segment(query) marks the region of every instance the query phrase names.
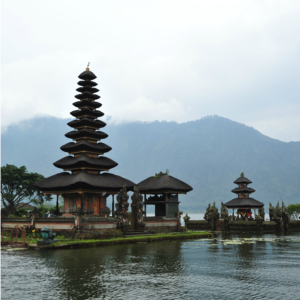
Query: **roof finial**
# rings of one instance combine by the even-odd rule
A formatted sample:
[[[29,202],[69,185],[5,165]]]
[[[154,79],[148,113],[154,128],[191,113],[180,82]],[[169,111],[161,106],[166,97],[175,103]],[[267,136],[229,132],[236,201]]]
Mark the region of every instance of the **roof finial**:
[[[240,177],[244,177],[244,173],[242,172],[240,176]]]
[[[90,62],[89,61],[86,69],[86,71],[89,71],[89,66]]]

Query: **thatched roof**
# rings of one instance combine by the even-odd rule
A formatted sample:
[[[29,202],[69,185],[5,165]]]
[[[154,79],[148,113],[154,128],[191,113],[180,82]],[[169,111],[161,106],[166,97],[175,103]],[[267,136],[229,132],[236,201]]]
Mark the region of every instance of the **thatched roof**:
[[[141,193],[157,194],[164,193],[186,193],[194,189],[189,185],[182,181],[176,178],[169,175],[164,175],[160,177],[150,177],[142,181],[138,184],[139,189]]]
[[[238,193],[243,194],[249,194],[255,192],[255,190],[251,188],[247,188],[249,187],[245,188],[236,188],[232,190],[233,193],[240,194]]]
[[[99,169],[108,170],[117,166],[119,164],[109,158],[103,156],[96,158],[90,157],[86,154],[82,154],[82,155],[76,157],[70,156],[65,157],[52,164],[58,168],[66,169],[83,168],[81,167],[90,168],[94,168]]]
[[[87,100],[80,100],[82,101],[77,101],[73,103],[74,106],[78,108],[81,108],[86,107],[95,109],[100,107],[103,105],[100,102]]]
[[[236,198],[229,201],[224,204],[227,208],[232,208],[230,209],[237,208],[259,208],[264,206],[264,203],[263,203],[252,198]]]
[[[94,120],[90,118],[85,117],[83,118],[74,120],[67,123],[70,127],[76,128],[85,126],[93,128],[97,128],[98,129],[106,126],[106,123],[100,120]]]
[[[87,117],[93,118],[95,119],[104,115],[104,113],[100,111],[96,110],[92,110],[87,108],[84,108],[80,110],[75,110],[70,113],[73,116],[77,118]]]
[[[251,184],[253,182],[248,179],[249,178],[244,177],[240,177],[234,181],[234,183],[239,184],[243,184],[243,183],[247,184]]]
[[[86,140],[84,140],[79,143],[71,142],[70,142],[62,146],[60,149],[65,152],[73,152],[71,153],[82,151],[97,153],[104,153],[109,152],[112,148],[109,146],[103,143],[92,143]]]
[[[93,87],[99,85],[95,82],[91,81],[79,81],[77,84],[84,87]]]
[[[71,174],[67,172],[63,172],[44,179],[34,184],[36,187],[43,191],[58,191],[81,190],[79,189],[98,191],[108,191],[118,192],[125,184],[128,190],[132,190],[135,183],[120,176],[115,175],[110,173],[96,174],[91,174],[85,171],[81,171],[76,174]]]
[[[99,140],[107,138],[108,136],[107,134],[101,131],[92,131],[88,129],[79,129],[78,131],[76,130],[69,132],[66,134],[64,135],[68,138],[76,139],[85,138],[91,138]]]
[[[77,77],[83,80],[92,80],[97,78],[95,74],[92,72],[88,70],[87,70],[83,72]]]

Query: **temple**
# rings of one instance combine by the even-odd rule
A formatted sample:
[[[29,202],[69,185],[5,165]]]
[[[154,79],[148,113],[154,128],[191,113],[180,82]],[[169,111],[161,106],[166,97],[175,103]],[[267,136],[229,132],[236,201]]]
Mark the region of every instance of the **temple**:
[[[69,155],[55,162],[54,165],[65,171],[39,181],[34,185],[46,194],[51,194],[62,195],[64,199],[64,206],[61,210],[64,217],[73,217],[74,212],[80,208],[85,215],[92,215],[102,217],[108,217],[111,211],[107,204],[107,197],[112,195],[112,210],[114,210],[114,195],[118,193],[125,184],[128,191],[133,191],[134,183],[122,177],[109,173],[110,170],[119,164],[104,155],[109,152],[112,148],[101,141],[107,138],[107,134],[98,129],[105,127],[106,123],[98,119],[105,114],[98,109],[103,105],[97,101],[100,97],[96,94],[99,90],[94,87],[98,84],[93,80],[97,78],[94,73],[87,68],[84,72],[80,74],[77,91],[80,93],[74,97],[79,100],[72,104],[78,109],[71,112],[71,116],[77,118],[67,124],[73,129],[64,136],[74,140],[62,146],[61,150],[68,153]]]
[[[253,189],[248,187],[248,185],[252,183],[248,178],[244,177],[243,173],[242,172],[240,177],[233,182],[239,186],[231,191],[236,194],[237,194],[237,198],[232,199],[232,200],[227,202],[224,204],[227,208],[232,209],[233,209],[233,218],[234,216],[234,209],[237,209],[237,213],[238,217],[240,216],[243,218],[247,218],[252,219],[252,214],[251,210],[254,209],[258,208],[258,209],[263,207],[264,205],[263,203],[256,200],[252,198],[250,198],[250,194],[254,193],[256,191]]]
[[[193,189],[191,186],[180,180],[169,175],[167,170],[166,174],[161,172],[144,180],[137,185],[141,193],[144,194],[144,199],[145,215],[147,210],[147,205],[155,205],[155,217],[178,218],[180,217],[179,208],[179,203],[178,194],[185,194]],[[148,194],[152,195],[147,198]]]

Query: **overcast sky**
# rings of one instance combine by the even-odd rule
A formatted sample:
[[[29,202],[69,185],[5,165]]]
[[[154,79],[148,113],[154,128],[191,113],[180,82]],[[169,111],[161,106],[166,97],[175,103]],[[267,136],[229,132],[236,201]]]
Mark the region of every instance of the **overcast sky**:
[[[32,0],[2,0],[2,87],[1,91],[2,119],[2,128],[39,115],[48,115],[68,118],[75,98],[78,76],[90,61],[90,68],[96,75],[101,97],[102,109],[106,116],[111,116],[110,122],[120,123],[124,122],[164,120],[182,122],[199,119],[208,115],[219,115],[252,126],[264,134],[285,141],[300,141],[300,1],[277,0],[199,1],[146,1],[54,0],[50,1]]]

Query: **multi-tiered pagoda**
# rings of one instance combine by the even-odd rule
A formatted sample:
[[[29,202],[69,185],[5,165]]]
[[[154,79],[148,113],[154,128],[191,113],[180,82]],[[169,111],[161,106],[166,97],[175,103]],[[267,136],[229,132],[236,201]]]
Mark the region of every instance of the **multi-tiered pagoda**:
[[[110,210],[106,204],[106,198],[111,194],[113,199],[115,194],[126,184],[128,190],[133,190],[134,183],[124,178],[107,172],[119,164],[103,155],[113,149],[100,141],[108,137],[106,133],[98,130],[107,124],[97,119],[105,114],[97,109],[103,105],[96,100],[101,97],[96,94],[99,90],[94,87],[98,84],[92,80],[97,78],[88,68],[78,76],[82,80],[77,83],[80,87],[76,90],[80,93],[74,97],[79,100],[72,104],[79,109],[70,112],[76,119],[67,124],[75,130],[73,130],[64,135],[74,141],[61,146],[61,150],[70,154],[54,163],[55,166],[66,171],[41,180],[35,184],[45,194],[51,194],[62,195],[64,198],[64,206],[61,210],[64,216],[72,216],[72,213],[80,207],[84,214],[90,214],[102,216],[109,216]],[[112,206],[114,206],[114,199]]]
[[[233,182],[239,186],[231,191],[236,194],[237,194],[237,198],[231,200],[224,204],[227,208],[233,209],[238,209],[238,214],[248,217],[252,215],[251,210],[252,209],[260,208],[264,206],[264,204],[252,198],[250,198],[250,195],[255,192],[255,190],[247,186],[253,182],[244,176],[242,172],[241,175],[238,179]]]

